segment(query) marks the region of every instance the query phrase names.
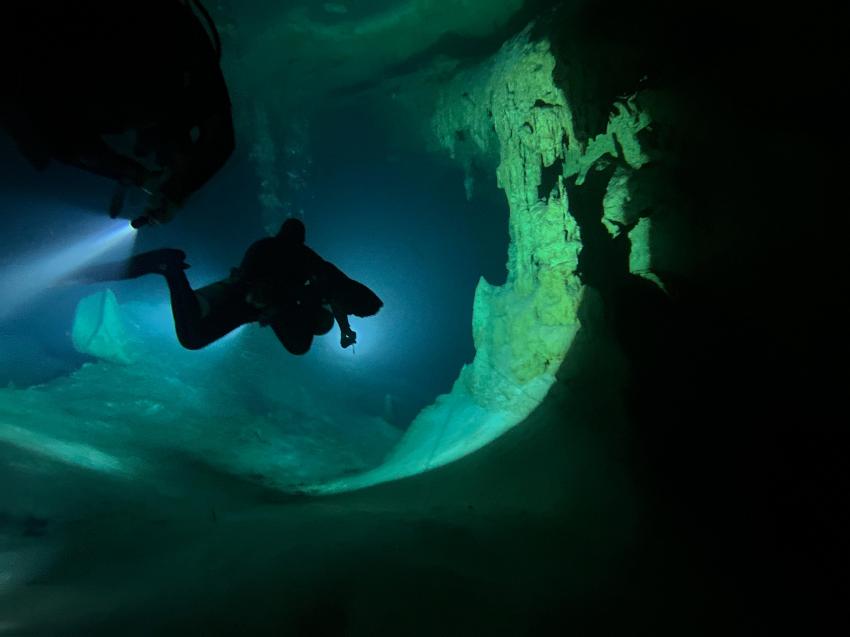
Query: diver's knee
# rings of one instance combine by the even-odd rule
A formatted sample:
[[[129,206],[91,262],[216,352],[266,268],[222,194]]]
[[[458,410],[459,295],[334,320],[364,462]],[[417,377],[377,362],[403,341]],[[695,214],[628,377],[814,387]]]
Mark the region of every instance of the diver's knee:
[[[313,338],[311,334],[303,334],[298,337],[294,338],[290,335],[286,338],[280,340],[289,353],[300,356],[306,354],[310,349],[312,344]]]
[[[204,348],[208,343],[194,335],[189,335],[178,332],[177,335],[178,340],[181,346],[186,349],[192,351],[196,351]]]
[[[288,343],[284,343],[284,346],[287,350],[291,354],[299,356],[304,355],[309,351],[311,346],[311,342],[309,340],[308,342]]]
[[[328,310],[322,309],[319,313],[316,320],[313,334],[317,336],[324,335],[332,330],[334,323],[334,318],[332,313]]]

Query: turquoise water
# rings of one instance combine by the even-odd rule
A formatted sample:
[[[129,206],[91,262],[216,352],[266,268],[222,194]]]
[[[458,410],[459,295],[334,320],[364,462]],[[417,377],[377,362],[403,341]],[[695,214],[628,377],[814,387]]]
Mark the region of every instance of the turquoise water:
[[[222,38],[222,68],[232,101],[237,150],[167,225],[130,231],[128,221],[145,209],[147,194],[130,187],[121,218],[108,218],[114,182],[57,161],[38,171],[14,134],[0,141],[0,635],[238,634],[331,635],[689,635],[756,634],[768,626],[814,635],[838,587],[841,503],[847,481],[837,437],[841,375],[822,373],[839,361],[838,276],[844,252],[828,195],[842,179],[826,148],[843,147],[833,116],[840,95],[836,24],[815,10],[779,13],[722,2],[707,8],[665,3],[450,0],[207,1]],[[587,287],[577,313],[581,327],[545,398],[520,386],[514,394],[533,404],[515,421],[486,420],[498,411],[474,401],[508,377],[498,368],[478,394],[457,391],[405,438],[418,413],[450,390],[476,354],[472,316],[478,282],[507,283],[509,254],[539,227],[511,225],[512,206],[496,176],[505,148],[476,142],[470,131],[491,134],[489,120],[455,132],[455,157],[436,136],[435,114],[444,88],[491,65],[499,49],[538,16],[527,37],[551,43],[556,84],[570,110],[570,148],[585,148],[626,101],[652,119],[636,138],[647,159],[625,191],[629,211],[652,220],[644,258],[664,283],[664,289],[629,271],[629,248],[602,224],[603,193],[572,181],[566,208],[579,223]],[[304,219],[309,246],[378,293],[386,304],[377,316],[352,320],[358,345],[343,350],[336,327],[299,358],[286,352],[270,329],[248,324],[201,351],[186,351],[177,342],[162,276],[79,286],[64,279],[85,266],[164,247],[185,249],[193,288],[227,278],[249,245],[292,216]],[[57,54],[45,41],[21,42],[4,18],[4,78],[36,54]],[[549,134],[542,117],[520,127],[532,160]],[[110,78],[141,100],[149,95],[153,77]],[[55,94],[47,110],[64,117],[84,95]],[[3,92],[3,128],[15,130],[12,83]],[[588,180],[597,181],[623,151],[613,144]],[[431,466],[446,440],[462,451],[447,466]],[[554,162],[539,197],[565,176]],[[557,99],[548,95],[528,104],[549,114]],[[522,349],[525,331],[505,338],[505,348]],[[316,496],[329,483],[341,494]]]

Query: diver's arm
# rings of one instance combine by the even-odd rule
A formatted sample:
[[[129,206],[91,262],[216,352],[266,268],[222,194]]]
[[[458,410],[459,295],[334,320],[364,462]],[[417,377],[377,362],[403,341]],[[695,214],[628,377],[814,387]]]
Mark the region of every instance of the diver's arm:
[[[340,329],[340,346],[345,348],[356,343],[356,333],[352,330],[348,319],[349,313],[347,304],[342,293],[345,288],[344,283],[348,278],[339,268],[310,251],[317,260],[317,268],[320,273],[320,284],[324,290],[324,301],[329,304],[333,315]]]
[[[331,301],[331,307],[334,318],[339,326],[341,335],[340,340],[341,347],[345,348],[356,343],[356,332],[353,331],[350,326],[347,312],[337,303]]]

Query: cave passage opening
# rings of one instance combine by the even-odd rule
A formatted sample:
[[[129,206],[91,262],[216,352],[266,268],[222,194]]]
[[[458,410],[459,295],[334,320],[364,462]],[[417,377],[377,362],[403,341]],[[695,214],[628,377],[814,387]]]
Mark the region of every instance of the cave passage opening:
[[[460,368],[474,357],[471,322],[474,292],[481,276],[495,286],[505,281],[508,241],[508,206],[492,175],[481,174],[473,197],[466,196],[463,170],[438,155],[397,143],[368,104],[348,103],[316,113],[308,141],[309,179],[300,198],[310,246],[354,277],[370,284],[387,303],[379,316],[352,322],[360,341],[353,350],[340,350],[336,333],[317,338],[309,355],[295,359],[283,351],[267,330],[249,326],[200,353],[183,352],[175,344],[165,288],[157,276],[105,286],[114,291],[128,337],[137,347],[134,365],[124,368],[75,352],[69,338],[78,302],[101,288],[88,286],[46,290],[4,319],[0,373],[6,406],[12,412],[28,387],[50,395],[55,411],[44,412],[46,428],[29,421],[52,446],[90,444],[86,427],[63,426],[68,404],[84,401],[83,415],[100,419],[116,438],[99,437],[104,453],[129,454],[137,444],[159,447],[155,455],[174,445],[190,455],[229,456],[212,462],[259,482],[285,488],[369,468],[379,462],[419,411],[450,390]],[[166,246],[183,247],[189,255],[191,283],[199,287],[227,275],[247,245],[264,234],[261,205],[255,197],[257,176],[247,147],[243,148],[173,224],[134,235],[136,252]],[[11,217],[3,221],[9,262],[25,257],[35,246],[50,245],[50,235],[89,226],[110,194],[109,183],[57,165],[45,175],[33,172],[5,147],[12,170],[4,197],[10,206],[26,206],[43,217],[35,226]],[[232,435],[277,441],[267,451],[233,448]],[[206,442],[193,448],[183,438],[207,420]],[[180,420],[169,434],[151,432],[168,420]],[[20,431],[4,442],[21,450],[25,437]],[[362,419],[379,425],[366,436],[357,423]],[[283,135],[276,140],[284,153],[288,142]],[[110,251],[103,258],[120,258],[124,253]],[[291,473],[281,467],[302,464]],[[199,410],[199,394],[208,400]],[[224,418],[239,421],[222,427]],[[143,403],[147,413],[133,411]]]

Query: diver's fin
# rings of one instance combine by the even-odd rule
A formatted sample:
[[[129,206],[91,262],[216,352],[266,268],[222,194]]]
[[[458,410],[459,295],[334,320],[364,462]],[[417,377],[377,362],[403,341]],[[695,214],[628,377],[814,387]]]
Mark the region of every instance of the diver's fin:
[[[136,278],[146,274],[159,273],[164,274],[171,270],[187,269],[189,265],[184,263],[186,256],[184,251],[177,249],[164,248],[135,255],[127,260],[126,273],[122,278]]]
[[[160,249],[138,254],[126,260],[93,265],[72,274],[66,278],[65,283],[83,284],[97,282],[133,279],[148,274],[158,273],[166,274],[177,269],[182,270],[190,267],[184,261],[186,255],[182,250],[172,249]]]

